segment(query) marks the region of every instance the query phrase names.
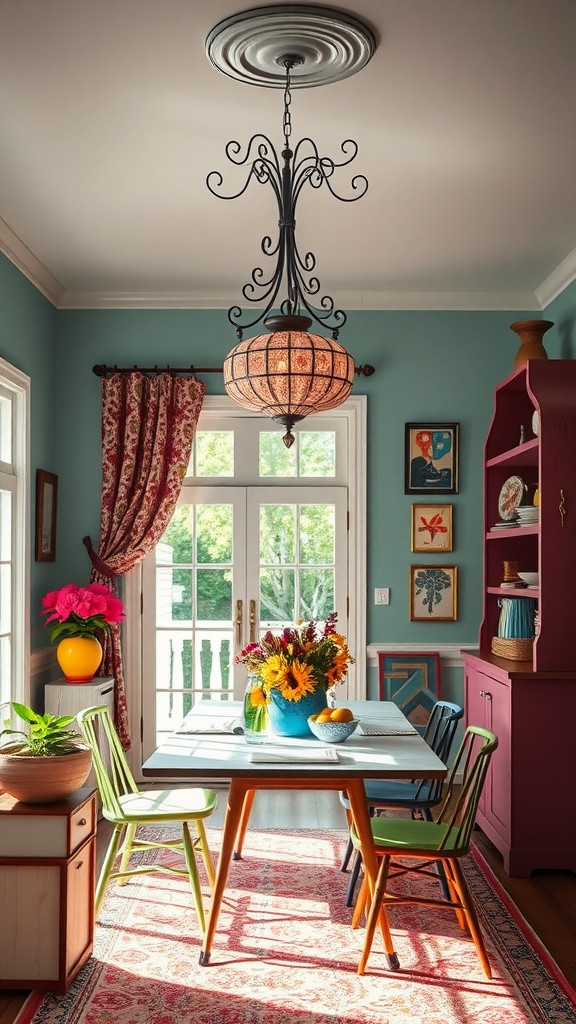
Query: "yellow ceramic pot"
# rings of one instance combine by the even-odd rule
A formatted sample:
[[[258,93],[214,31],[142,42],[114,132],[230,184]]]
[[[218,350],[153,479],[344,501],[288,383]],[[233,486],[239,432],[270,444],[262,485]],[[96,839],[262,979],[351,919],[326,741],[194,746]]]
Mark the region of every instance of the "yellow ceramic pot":
[[[95,673],[99,667],[102,660],[103,654],[101,645],[97,638],[93,637],[68,637],[61,640],[58,645],[56,653],[58,662],[67,681],[72,682],[87,682],[93,679]]]

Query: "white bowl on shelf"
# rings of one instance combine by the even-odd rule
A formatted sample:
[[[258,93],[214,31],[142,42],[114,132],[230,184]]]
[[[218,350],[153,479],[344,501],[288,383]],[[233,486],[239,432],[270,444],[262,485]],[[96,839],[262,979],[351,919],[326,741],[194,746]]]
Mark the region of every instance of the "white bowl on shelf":
[[[527,584],[530,586],[539,586],[539,572],[518,572],[518,576]]]

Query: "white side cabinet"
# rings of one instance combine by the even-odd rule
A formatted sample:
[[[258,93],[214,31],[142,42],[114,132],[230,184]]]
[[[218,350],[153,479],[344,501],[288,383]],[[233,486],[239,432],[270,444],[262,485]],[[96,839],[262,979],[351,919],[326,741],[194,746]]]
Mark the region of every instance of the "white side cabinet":
[[[41,989],[63,994],[92,951],[94,930],[95,847],[96,815],[94,791],[84,787],[65,801],[55,804],[24,804],[5,794],[0,795],[0,919],[2,923],[2,939],[0,943],[0,989]]]
[[[45,712],[54,715],[76,715],[81,711],[91,706],[104,705],[108,707],[110,716],[114,721],[114,690],[115,682],[113,677],[107,678],[102,677],[87,683],[69,683],[63,680],[45,685]],[[85,784],[91,788],[96,787],[96,780],[93,768]]]

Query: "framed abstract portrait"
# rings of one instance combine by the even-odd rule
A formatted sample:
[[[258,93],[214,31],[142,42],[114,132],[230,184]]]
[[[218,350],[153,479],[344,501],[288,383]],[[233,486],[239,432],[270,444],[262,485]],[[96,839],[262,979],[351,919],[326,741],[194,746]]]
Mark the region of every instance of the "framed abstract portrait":
[[[458,455],[459,423],[406,423],[405,428],[405,494],[425,494],[458,493]]]
[[[457,617],[457,565],[434,566],[428,565],[411,565],[410,570],[409,590],[410,598],[410,605],[409,612],[411,621],[455,621]]]
[[[383,652],[378,653],[379,673],[379,692],[380,700],[393,701],[417,729],[424,731],[433,706],[440,696],[440,658],[438,652],[408,652],[404,651],[399,653]]]
[[[453,547],[453,539],[452,516],[453,506],[449,504],[412,504],[411,509],[411,552],[451,552]]]

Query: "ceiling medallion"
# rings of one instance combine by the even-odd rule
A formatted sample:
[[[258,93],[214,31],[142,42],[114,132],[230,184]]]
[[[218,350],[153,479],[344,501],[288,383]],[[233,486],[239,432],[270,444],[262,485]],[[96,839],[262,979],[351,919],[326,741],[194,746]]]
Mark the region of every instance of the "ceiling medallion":
[[[343,202],[355,202],[367,192],[368,180],[362,174],[352,176],[349,196],[340,196],[333,187],[333,173],[354,161],[359,148],[351,138],[341,143],[341,161],[320,154],[312,138],[303,138],[292,147],[291,89],[331,83],[355,73],[367,64],[377,45],[371,32],[358,18],[318,5],[285,4],[243,12],[219,23],[206,38],[206,53],[215,67],[227,76],[254,85],[284,89],[283,147],[279,155],[270,139],[262,133],[253,134],[244,150],[237,141],[228,142],[225,150],[230,163],[247,171],[243,187],[228,196],[221,193],[224,178],[218,170],[207,175],[208,190],[227,201],[242,196],[252,180],[271,187],[278,203],[278,240],[265,235],[260,246],[265,256],[275,259],[275,268],[269,273],[257,266],[242,289],[243,298],[259,307],[253,320],[237,305],[227,311],[240,343],[228,355],[224,363],[224,382],[227,393],[242,407],[263,412],[287,427],[284,442],[288,448],[293,444],[292,426],[308,414],[336,408],[349,397],[355,373],[372,374],[374,367],[355,367],[352,358],[338,341],[338,333],[348,319],[329,295],[320,295],[320,281],[315,274],[316,258],[312,252],[299,253],[295,235],[297,198],[306,182],[315,190],[325,185],[333,196]],[[243,342],[243,331],[262,321],[271,332]],[[332,330],[332,339],[308,333],[313,321]],[[282,284],[286,289],[286,298],[276,303]]]

